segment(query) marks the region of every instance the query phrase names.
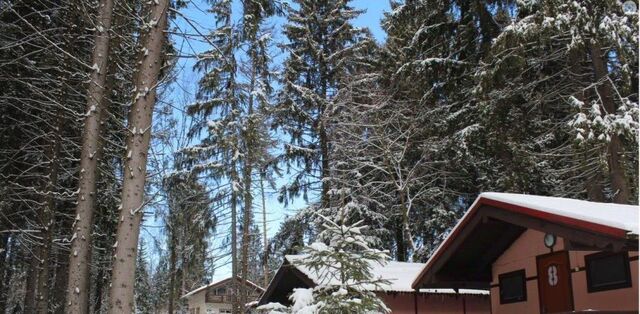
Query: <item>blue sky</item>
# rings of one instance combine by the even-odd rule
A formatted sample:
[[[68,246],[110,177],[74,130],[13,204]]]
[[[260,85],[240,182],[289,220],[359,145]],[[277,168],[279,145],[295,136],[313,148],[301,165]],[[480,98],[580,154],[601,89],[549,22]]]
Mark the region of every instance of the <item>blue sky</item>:
[[[354,22],[355,25],[362,27],[368,27],[372,32],[377,41],[380,42],[384,41],[386,35],[380,25],[380,21],[383,17],[383,13],[390,11],[389,1],[385,0],[354,0],[352,3],[354,7],[367,10],[366,12],[357,18]]]
[[[187,57],[177,60],[177,71],[175,80],[169,88],[170,93],[167,100],[174,103],[174,107],[179,108],[195,100],[196,85],[200,75],[192,71],[195,59]],[[189,3],[188,7],[180,10],[183,17],[178,16],[172,23],[172,27],[176,28],[176,32],[196,33],[191,24],[195,25],[202,34],[207,34],[214,26],[213,17],[205,12],[209,5],[203,0],[195,0]],[[354,21],[354,25],[369,28],[379,44],[385,40],[385,34],[380,25],[380,21],[385,11],[389,11],[390,6],[388,0],[353,0],[352,5],[357,8],[367,10]],[[297,210],[307,205],[303,199],[296,200],[287,207],[277,201],[277,193],[273,191],[267,191],[266,204],[268,214],[267,221],[267,233],[269,237],[273,236],[286,216],[295,214]],[[191,56],[211,48],[208,44],[195,37],[187,40],[180,36],[174,36],[173,40],[176,48],[181,51],[180,55]],[[157,227],[162,222],[153,220],[144,223],[146,227],[142,235],[148,243],[154,236],[157,240],[161,237]],[[219,261],[214,276],[209,280],[215,280],[230,276],[229,259]],[[274,18],[271,22],[275,28],[274,40],[281,42],[286,40],[281,33],[281,27],[286,18]],[[227,235],[229,226],[219,225],[217,233],[218,239],[213,238],[214,242]],[[258,224],[262,226],[262,213],[256,213],[255,217]],[[286,175],[277,180],[278,185],[284,184],[287,180]],[[261,201],[257,194],[255,201],[259,205]],[[235,1],[234,7],[239,8],[238,1]],[[176,111],[173,115],[181,115],[181,111]],[[146,247],[151,248],[151,243]],[[152,265],[157,261],[152,260]]]

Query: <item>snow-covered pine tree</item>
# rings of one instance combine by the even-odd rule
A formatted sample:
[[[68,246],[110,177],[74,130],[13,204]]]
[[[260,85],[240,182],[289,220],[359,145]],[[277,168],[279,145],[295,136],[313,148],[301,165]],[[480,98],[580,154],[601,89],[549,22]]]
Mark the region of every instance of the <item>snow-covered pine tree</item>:
[[[66,275],[66,246],[58,244],[69,234],[70,210],[73,206],[78,153],[78,142],[82,105],[86,65],[85,61],[91,48],[91,41],[85,40],[87,23],[79,17],[92,11],[85,12],[71,2],[19,2],[3,3],[0,12],[0,45],[5,48],[0,53],[0,76],[2,80],[0,91],[0,182],[2,189],[0,199],[0,251],[13,246],[7,261],[0,261],[0,312],[19,309],[28,312],[41,312],[59,310],[64,298]],[[15,288],[24,285],[24,290]]]
[[[0,241],[6,234],[8,246],[15,242],[14,253],[19,253],[4,265],[0,265],[0,311],[21,309],[27,312],[75,312],[74,308],[65,310],[69,260],[70,256],[69,241],[73,236],[72,227],[77,199],[82,122],[86,118],[87,88],[92,67],[91,58],[94,34],[99,6],[87,6],[79,0],[61,2],[4,2],[0,14],[2,38],[0,45],[11,48],[0,51],[0,76],[3,80],[0,96],[0,134],[2,149],[0,155],[2,190],[0,230],[16,230],[9,233],[3,232]],[[123,116],[123,104],[129,101],[131,63],[132,26],[138,24],[123,7],[130,8],[128,4],[117,5],[120,20],[108,31],[118,39],[116,58],[100,72],[107,75],[105,92],[99,101],[110,107],[102,121],[104,133],[98,135],[106,151],[95,150],[92,158],[98,162],[97,188],[95,195],[98,217],[117,208],[119,186],[115,181],[120,172]],[[109,252],[113,242],[105,243],[101,239],[96,243],[93,258],[87,257],[94,266],[91,275],[97,284],[85,290],[99,295],[98,290],[107,286],[101,273],[112,256]],[[107,219],[98,218],[92,228],[92,234],[98,237],[111,239],[115,217]],[[37,241],[30,237],[37,233],[23,233],[19,230],[36,230],[42,227]],[[24,285],[26,289],[4,288],[5,282],[13,287]]]
[[[290,308],[270,305],[260,308],[271,313],[385,313],[391,312],[372,289],[389,283],[372,273],[372,266],[377,264],[384,265],[389,258],[386,251],[379,250],[374,247],[379,244],[378,239],[367,234],[368,227],[361,220],[352,224],[352,209],[359,208],[358,204],[350,202],[339,209],[336,216],[331,218],[316,214],[322,222],[321,230],[316,241],[303,249],[303,257],[293,262],[306,268],[315,273],[320,281],[316,287],[307,289],[295,289],[290,298],[293,304]]]
[[[163,188],[167,201],[168,211],[164,216],[163,222],[166,229],[167,247],[167,254],[160,258],[167,267],[168,280],[163,283],[168,294],[165,300],[169,312],[180,311],[180,297],[186,293],[202,285],[211,273],[209,240],[217,225],[217,217],[212,209],[213,205],[206,188],[193,177],[183,173],[177,172],[164,179]]]
[[[358,52],[369,39],[365,37],[363,30],[352,25],[352,20],[363,12],[350,6],[350,0],[295,0],[288,12],[287,21],[283,29],[289,43],[283,45],[288,55],[282,74],[282,89],[278,95],[278,104],[275,110],[275,126],[285,133],[289,141],[284,147],[286,164],[293,171],[292,182],[281,190],[282,201],[302,194],[306,197],[308,191],[314,190],[320,193],[322,207],[329,207],[329,187],[330,137],[327,122],[333,97],[340,87],[340,79],[346,76],[353,67],[351,57]]]
[[[152,302],[153,303],[152,297],[151,278],[148,262],[148,257],[145,242],[140,240],[136,264],[135,281],[135,287],[134,291],[135,295],[135,309],[134,313],[145,314],[153,312]]]
[[[152,307],[157,310],[158,309],[167,308],[168,303],[167,299],[169,295],[168,286],[169,277],[170,277],[168,266],[168,258],[166,258],[166,254],[162,254],[153,272],[151,277],[152,297]]]
[[[261,251],[254,251],[260,248],[258,239],[259,231],[255,226],[253,210],[254,206],[254,177],[257,173],[262,181],[272,159],[269,149],[274,146],[268,127],[268,115],[271,108],[271,99],[272,90],[271,83],[273,75],[270,66],[271,55],[269,51],[271,44],[272,30],[264,27],[266,20],[280,10],[280,5],[278,1],[270,0],[243,0],[242,5],[243,12],[241,41],[246,48],[246,56],[239,66],[240,73],[246,81],[243,85],[242,91],[245,101],[242,105],[243,111],[243,126],[240,137],[243,152],[242,159],[242,192],[243,190],[241,257],[241,279],[246,280],[256,280],[258,275],[262,273],[256,266],[256,257]],[[245,291],[247,287],[244,283],[241,287],[241,304],[246,304],[249,291]]]
[[[188,107],[187,112],[196,118],[194,126],[189,132],[190,137],[200,137],[202,130],[206,132],[201,141],[193,147],[182,150],[183,162],[194,175],[203,174],[220,184],[217,198],[224,200],[224,210],[230,213],[231,256],[233,312],[240,313],[239,288],[237,280],[239,271],[237,230],[238,207],[242,198],[242,183],[240,169],[243,152],[240,139],[243,126],[241,104],[244,98],[240,91],[241,86],[238,77],[238,63],[236,57],[240,39],[239,34],[232,20],[232,0],[211,1],[210,11],[214,14],[217,28],[211,32],[208,40],[216,46],[201,54],[194,68],[205,74],[199,82],[199,90],[196,103]]]
[[[541,174],[547,189],[539,191],[523,188],[529,192],[586,198],[598,201],[611,200],[622,203],[630,202],[629,193],[637,192],[638,171],[636,166],[638,158],[637,49],[637,14],[624,14],[621,1],[595,1],[573,2],[542,1],[517,3],[518,14],[507,22],[502,33],[492,45],[492,60],[478,72],[479,84],[475,94],[480,95],[482,111],[486,114],[482,118],[487,141],[503,142],[511,147],[509,154],[518,160],[530,160],[523,167],[512,171],[523,176],[521,181],[534,183],[532,171]],[[495,146],[485,142],[486,149]]]
[[[268,150],[274,145],[267,127],[273,76],[270,63],[271,30],[264,27],[265,21],[279,10],[278,2],[271,0],[242,0],[241,24],[237,26],[233,22],[232,1],[211,1],[211,9],[217,21],[217,29],[211,33],[209,41],[217,46],[202,54],[195,68],[205,74],[199,83],[198,101],[187,110],[198,121],[189,133],[196,138],[203,130],[208,133],[196,146],[183,150],[184,162],[195,173],[205,173],[213,179],[229,184],[219,193],[226,196],[231,213],[232,228],[231,241],[233,274],[245,279],[251,278],[249,260],[258,252],[250,252],[253,234],[254,176],[268,174],[272,160]],[[243,218],[240,229],[242,233],[241,242],[236,239],[238,230],[237,217]],[[235,293],[240,297],[236,305],[246,303],[246,293]],[[245,289],[244,284],[237,289]],[[241,254],[235,253],[238,248]]]

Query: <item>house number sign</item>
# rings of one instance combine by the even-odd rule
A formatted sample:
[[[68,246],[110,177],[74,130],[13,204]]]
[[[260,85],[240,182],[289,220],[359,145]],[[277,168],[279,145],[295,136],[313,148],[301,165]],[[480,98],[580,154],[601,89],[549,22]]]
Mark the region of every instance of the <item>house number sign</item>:
[[[556,286],[558,282],[558,278],[557,269],[556,265],[550,265],[548,268],[548,282],[551,287]]]

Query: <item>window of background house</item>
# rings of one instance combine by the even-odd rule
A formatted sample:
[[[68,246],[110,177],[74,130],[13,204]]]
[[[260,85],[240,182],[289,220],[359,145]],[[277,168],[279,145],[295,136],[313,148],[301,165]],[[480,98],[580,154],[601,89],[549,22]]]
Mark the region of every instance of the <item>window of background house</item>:
[[[632,287],[628,255],[627,252],[614,253],[606,252],[600,252],[585,256],[585,260],[588,292],[595,292],[623,288]]]
[[[526,301],[526,284],[525,269],[507,273],[499,275],[499,283],[500,303],[505,304]]]

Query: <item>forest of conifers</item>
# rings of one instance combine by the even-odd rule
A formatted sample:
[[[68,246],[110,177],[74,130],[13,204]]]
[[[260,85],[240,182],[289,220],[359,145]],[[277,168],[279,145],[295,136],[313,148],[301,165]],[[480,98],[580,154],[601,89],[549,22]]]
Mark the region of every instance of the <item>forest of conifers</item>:
[[[185,308],[181,295],[210,281],[212,274],[229,268],[231,274],[266,285],[286,254],[296,253],[317,236],[322,224],[318,217],[332,217],[348,211],[350,221],[364,221],[393,260],[424,262],[476,197],[482,191],[511,192],[630,204],[638,204],[638,13],[624,10],[621,0],[390,0],[390,8],[378,21],[386,34],[382,41],[352,22],[365,11],[344,0],[0,0],[0,313],[156,313],[159,309],[178,314]],[[304,202],[305,206],[281,221],[268,221],[272,210],[265,203],[265,193],[277,193],[280,203]],[[180,102],[178,78],[184,70],[193,74],[194,94]],[[189,15],[195,5],[207,16],[209,28]],[[188,47],[196,42],[209,48],[198,53]],[[193,61],[187,70],[180,66],[186,58]],[[278,229],[267,238],[268,223]]]

